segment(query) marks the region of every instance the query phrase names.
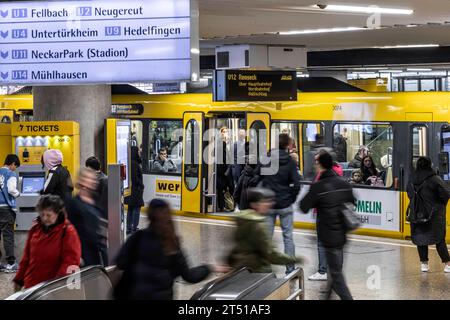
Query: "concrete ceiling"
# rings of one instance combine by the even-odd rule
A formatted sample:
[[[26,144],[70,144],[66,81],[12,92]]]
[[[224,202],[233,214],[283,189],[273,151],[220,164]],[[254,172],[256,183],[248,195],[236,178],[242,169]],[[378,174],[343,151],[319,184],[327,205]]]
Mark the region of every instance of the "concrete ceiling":
[[[245,43],[291,45],[305,46],[310,50],[322,50],[352,48],[362,48],[393,45],[433,44],[450,45],[450,0],[385,0],[377,1],[355,0],[332,1],[320,0],[199,0],[200,16],[200,36],[202,40],[201,45],[203,49],[212,48],[221,44]],[[297,30],[344,27],[367,27],[369,15],[343,12],[331,12],[310,7],[315,4],[331,4],[365,6],[375,5],[380,7],[406,9],[414,10],[413,15],[400,15],[382,14],[379,28],[356,31],[301,35],[279,35],[278,32]],[[407,25],[418,25],[415,27],[407,27]]]

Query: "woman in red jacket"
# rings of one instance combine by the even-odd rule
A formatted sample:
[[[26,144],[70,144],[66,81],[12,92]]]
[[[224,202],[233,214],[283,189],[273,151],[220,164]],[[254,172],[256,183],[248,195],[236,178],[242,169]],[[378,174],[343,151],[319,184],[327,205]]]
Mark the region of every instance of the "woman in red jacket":
[[[46,195],[41,197],[38,203],[37,208],[39,215],[37,219],[37,223],[33,225],[29,232],[23,256],[19,266],[19,270],[14,280],[16,291],[33,286],[42,282],[64,276],[78,270],[81,257],[81,247],[79,238],[75,228],[66,218],[63,210],[64,204],[59,196],[51,195]]]

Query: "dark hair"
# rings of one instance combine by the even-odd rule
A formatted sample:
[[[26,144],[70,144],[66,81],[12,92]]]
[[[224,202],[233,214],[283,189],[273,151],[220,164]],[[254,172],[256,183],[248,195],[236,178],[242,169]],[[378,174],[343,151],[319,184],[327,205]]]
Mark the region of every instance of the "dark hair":
[[[8,166],[14,164],[17,166],[15,167],[20,167],[20,162],[19,157],[15,154],[8,154],[5,159],[4,164]]]
[[[155,233],[161,242],[163,248],[164,254],[168,256],[174,254],[179,251],[179,242],[178,238],[176,234],[171,215],[171,210],[169,204],[163,200],[158,199],[154,199],[150,201],[147,213],[150,222],[150,226],[151,230]]]
[[[332,169],[334,163],[333,158],[331,154],[324,150],[321,150],[317,155],[317,160],[320,165],[325,169],[328,170]]]
[[[162,147],[164,148],[159,149],[158,154],[162,152],[162,151],[166,151],[164,152],[168,153],[168,149],[166,147]]]
[[[283,150],[287,148],[288,147],[290,142],[290,138],[288,134],[283,133],[279,135],[279,149]]]
[[[247,200],[249,204],[254,203],[256,203],[267,200],[274,200],[276,196],[274,192],[272,190],[265,188],[252,188],[247,190]]]
[[[367,168],[364,164],[364,161],[368,158],[370,159],[371,163],[370,169],[374,171],[375,173],[376,171],[376,167],[372,157],[368,155],[364,157],[363,157],[361,161],[361,167],[362,169]]]
[[[419,157],[416,164],[416,170],[428,170],[432,169],[432,162],[430,158],[425,156],[421,156],[423,157]]]
[[[92,169],[96,171],[100,171],[101,167],[101,165],[99,159],[94,156],[92,156],[88,158],[85,163],[85,166]]]
[[[323,144],[324,138],[324,136],[323,135],[318,133],[318,134],[315,135],[315,143],[318,144]]]

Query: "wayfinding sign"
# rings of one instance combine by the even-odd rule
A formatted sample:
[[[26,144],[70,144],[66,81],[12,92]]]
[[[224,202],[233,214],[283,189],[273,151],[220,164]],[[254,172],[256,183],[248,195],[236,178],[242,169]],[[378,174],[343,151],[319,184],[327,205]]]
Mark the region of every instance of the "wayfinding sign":
[[[19,84],[72,84],[95,83],[119,83],[139,81],[178,81],[190,79],[191,59],[191,43],[190,0],[95,0],[91,1],[62,1],[0,2],[0,85]]]

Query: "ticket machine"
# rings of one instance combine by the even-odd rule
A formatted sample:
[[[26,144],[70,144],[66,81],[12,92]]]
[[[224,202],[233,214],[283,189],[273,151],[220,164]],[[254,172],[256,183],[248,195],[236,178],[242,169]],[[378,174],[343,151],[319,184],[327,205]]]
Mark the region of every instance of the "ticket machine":
[[[79,134],[79,124],[72,121],[48,121],[44,122],[18,122],[11,124],[12,148],[12,152],[18,155],[22,165],[17,170],[19,178],[18,189],[22,194],[17,200],[17,207],[18,211],[16,219],[16,230],[29,230],[37,214],[35,207],[40,197],[40,191],[43,190],[46,177],[46,172],[41,162],[42,155],[48,149],[59,149],[63,155],[63,165],[67,168],[74,182],[79,168],[80,157]]]

